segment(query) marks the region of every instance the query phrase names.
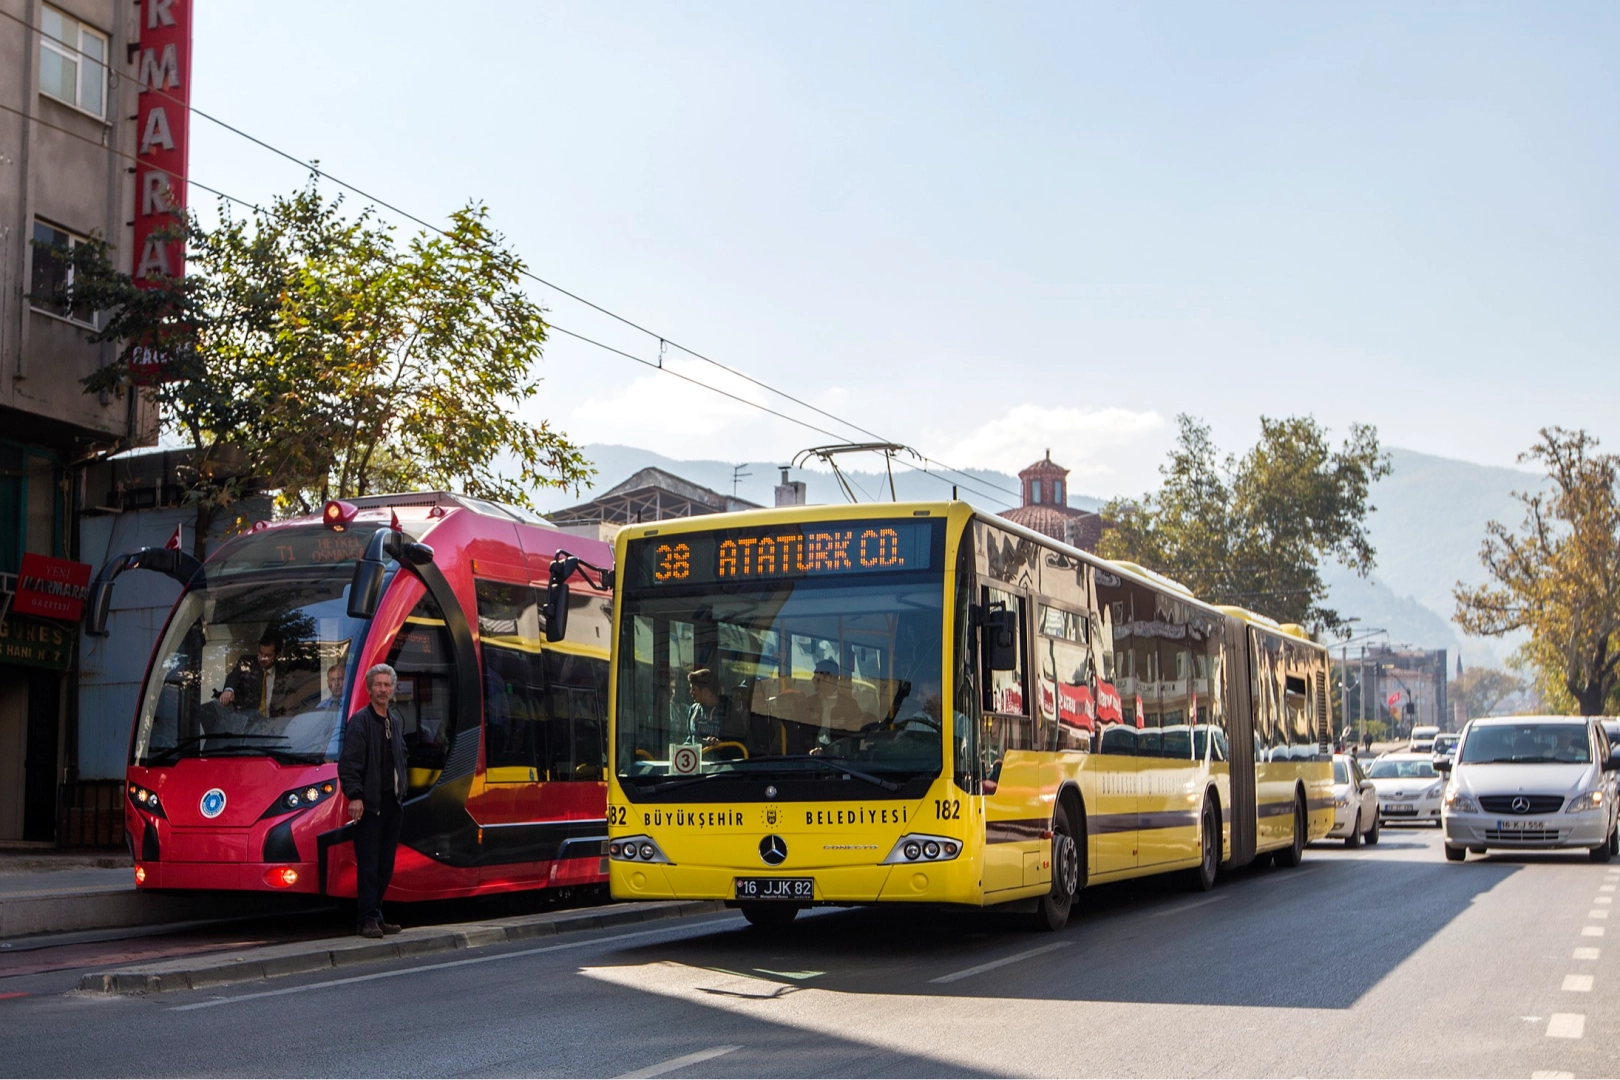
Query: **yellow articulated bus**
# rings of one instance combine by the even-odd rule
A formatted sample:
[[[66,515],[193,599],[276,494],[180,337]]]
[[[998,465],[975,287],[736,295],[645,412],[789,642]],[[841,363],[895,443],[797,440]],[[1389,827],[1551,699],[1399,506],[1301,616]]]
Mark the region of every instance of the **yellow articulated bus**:
[[[757,925],[785,925],[804,907],[898,902],[967,905],[1023,912],[1038,928],[1061,928],[1084,885],[1181,870],[1194,888],[1212,888],[1218,870],[1267,856],[1288,867],[1333,824],[1326,651],[1297,627],[1198,601],[1181,585],[1135,566],[1109,562],[955,502],[780,508],[624,528],[616,552],[608,826],[611,890],[616,899],[725,899]]]

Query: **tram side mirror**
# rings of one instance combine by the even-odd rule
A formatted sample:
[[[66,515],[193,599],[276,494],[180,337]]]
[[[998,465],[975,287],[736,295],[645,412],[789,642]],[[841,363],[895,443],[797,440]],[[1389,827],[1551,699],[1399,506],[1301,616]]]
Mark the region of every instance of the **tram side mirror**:
[[[347,612],[351,618],[369,619],[374,616],[379,605],[386,574],[386,566],[382,563],[363,559],[356,564],[350,587]]]
[[[90,636],[102,637],[107,636],[106,626],[109,614],[113,583],[111,580],[96,581],[91,588],[85,611],[85,633]]]
[[[548,585],[546,601],[542,612],[545,622],[545,635],[548,642],[559,642],[566,638],[569,604],[569,586],[566,581],[559,581],[554,578]]]
[[[984,618],[983,636],[987,665],[991,671],[1013,671],[1017,669],[1017,656],[1016,615],[1002,603],[990,604]]]

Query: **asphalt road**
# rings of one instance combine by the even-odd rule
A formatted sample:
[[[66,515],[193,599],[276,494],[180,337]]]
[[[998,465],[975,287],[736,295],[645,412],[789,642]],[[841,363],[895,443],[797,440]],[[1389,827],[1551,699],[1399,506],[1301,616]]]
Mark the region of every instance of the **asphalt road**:
[[[70,992],[76,969],[0,977],[0,1073],[8,1075],[549,1075],[778,1076],[866,1075],[1611,1076],[1620,1074],[1620,958],[1606,933],[1620,870],[1573,855],[1472,857],[1463,865],[1445,863],[1434,831],[1385,829],[1381,845],[1352,853],[1335,844],[1311,849],[1302,868],[1238,873],[1203,895],[1157,881],[1087,891],[1075,921],[1058,935],[1030,934],[989,916],[891,910],[831,911],[805,916],[785,935],[753,931],[731,912],[628,932],[618,930],[364,968],[187,993],[109,999]]]

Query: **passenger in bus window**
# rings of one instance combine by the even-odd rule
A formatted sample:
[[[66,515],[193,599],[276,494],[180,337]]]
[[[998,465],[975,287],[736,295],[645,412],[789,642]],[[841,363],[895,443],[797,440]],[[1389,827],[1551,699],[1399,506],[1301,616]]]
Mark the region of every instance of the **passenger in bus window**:
[[[721,694],[719,678],[712,669],[698,668],[688,674],[688,683],[693,702],[688,717],[688,729],[684,734],[688,742],[712,746],[718,744],[729,719],[730,701]]]

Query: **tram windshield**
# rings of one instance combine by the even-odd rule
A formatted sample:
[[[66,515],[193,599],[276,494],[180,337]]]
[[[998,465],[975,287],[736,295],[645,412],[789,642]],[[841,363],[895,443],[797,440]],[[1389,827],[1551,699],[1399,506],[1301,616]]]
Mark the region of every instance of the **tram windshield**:
[[[942,765],[942,580],[939,574],[854,572],[752,581],[704,574],[698,563],[718,546],[695,541],[680,546],[692,563],[683,577],[680,566],[661,579],[633,568],[650,556],[631,550],[632,582],[623,595],[620,628],[616,767],[620,778],[659,790],[709,776],[867,777],[893,789],[895,779],[938,775]],[[919,541],[920,562],[927,554],[931,532]]]
[[[134,752],[136,765],[165,765],[186,757],[263,756],[285,763],[315,763],[336,760],[347,693],[348,659],[364,631],[364,623],[346,615],[349,566],[305,567],[300,574],[211,574],[210,582],[183,595],[158,651],[142,701]]]

